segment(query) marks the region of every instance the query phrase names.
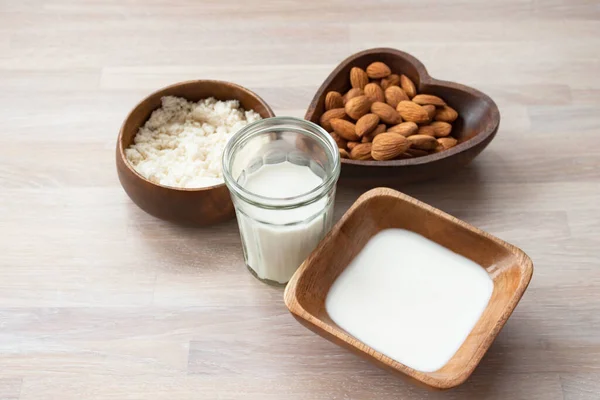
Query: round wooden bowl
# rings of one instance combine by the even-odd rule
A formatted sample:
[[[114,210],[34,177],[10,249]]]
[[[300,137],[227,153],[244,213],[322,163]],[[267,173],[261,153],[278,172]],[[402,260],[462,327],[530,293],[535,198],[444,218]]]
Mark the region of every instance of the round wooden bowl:
[[[406,75],[414,82],[419,93],[430,94],[440,96],[459,113],[459,117],[453,124],[452,135],[458,139],[458,145],[445,151],[416,158],[385,161],[367,161],[342,159],[341,180],[372,185],[399,184],[420,181],[439,177],[452,172],[473,160],[493,139],[499,127],[500,115],[497,105],[485,94],[475,89],[456,83],[438,80],[431,77],[422,63],[410,54],[391,48],[374,48],[357,53],[344,60],[327,78],[316,93],[305,115],[305,119],[318,124],[321,116],[324,112],[324,102],[327,93],[332,90],[345,93],[350,89],[349,74],[352,67],[357,66],[365,69],[371,62],[378,61],[386,63],[394,73]]]
[[[228,82],[208,80],[194,80],[175,84],[156,91],[141,101],[127,116],[120,130],[116,148],[116,163],[119,179],[125,191],[135,204],[148,213],[162,219],[183,224],[200,226],[213,224],[232,218],[234,214],[234,209],[229,192],[225,184],[196,189],[186,189],[164,186],[151,182],[136,172],[126,159],[124,151],[132,142],[139,129],[148,119],[153,111],[160,107],[162,96],[178,96],[194,102],[210,97],[220,100],[237,99],[245,110],[253,110],[265,118],[274,117],[272,109],[257,95],[244,87]]]

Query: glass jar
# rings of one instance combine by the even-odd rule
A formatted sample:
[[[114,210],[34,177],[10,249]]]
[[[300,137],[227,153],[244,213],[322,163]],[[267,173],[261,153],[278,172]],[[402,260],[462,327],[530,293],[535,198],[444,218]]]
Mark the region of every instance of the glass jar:
[[[230,191],[235,208],[247,267],[258,279],[271,284],[285,284],[323,237],[331,229],[336,183],[340,173],[340,162],[339,151],[333,139],[323,128],[306,120],[290,117],[275,117],[255,122],[244,127],[231,138],[225,148],[223,158],[223,174],[225,182]]]

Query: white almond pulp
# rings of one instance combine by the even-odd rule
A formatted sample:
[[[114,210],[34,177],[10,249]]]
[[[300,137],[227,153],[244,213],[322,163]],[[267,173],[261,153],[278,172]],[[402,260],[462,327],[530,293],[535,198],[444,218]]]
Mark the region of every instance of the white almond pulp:
[[[247,111],[240,107],[239,101],[235,100],[219,101],[214,98],[208,98],[195,103],[179,97],[166,96],[161,99],[162,107],[154,111],[149,119],[135,136],[133,144],[125,150],[126,158],[137,172],[149,180],[160,185],[182,188],[197,188],[213,186],[223,183],[221,159],[226,142],[236,132],[247,124],[261,119],[259,114],[251,110]]]

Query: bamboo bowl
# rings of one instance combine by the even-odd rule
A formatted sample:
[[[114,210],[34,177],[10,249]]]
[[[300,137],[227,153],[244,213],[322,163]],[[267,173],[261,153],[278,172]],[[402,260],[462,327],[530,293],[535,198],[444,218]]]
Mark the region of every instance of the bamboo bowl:
[[[390,189],[379,188],[369,191],[360,197],[300,267],[287,285],[284,296],[286,306],[298,321],[321,336],[357,354],[383,368],[435,389],[448,389],[463,383],[472,373],[513,311],[529,284],[533,271],[532,260],[520,249],[422,202]],[[384,355],[349,335],[332,321],[325,308],[325,300],[330,287],[370,238],[380,231],[389,228],[403,228],[417,233],[471,260],[485,268],[495,285],[486,309],[463,344],[445,366],[435,372],[421,372],[408,367]]]
[[[492,141],[499,127],[500,115],[497,105],[485,94],[475,89],[456,83],[438,80],[431,77],[422,63],[410,54],[392,48],[374,48],[357,53],[342,61],[328,77],[317,91],[306,112],[305,119],[318,124],[321,116],[325,110],[324,105],[326,94],[332,90],[344,93],[350,89],[349,76],[351,68],[357,66],[364,69],[374,61],[384,62],[391,68],[393,73],[404,74],[414,82],[419,93],[432,94],[442,97],[447,103],[459,113],[459,117],[453,124],[452,135],[458,139],[459,144],[449,150],[416,158],[385,161],[367,161],[342,159],[341,179],[370,185],[381,184],[401,184],[432,179],[454,171],[470,162]]]
[[[218,100],[237,99],[245,110],[253,110],[265,118],[274,117],[273,111],[259,96],[247,89],[233,83],[209,80],[196,80],[178,83],[156,91],[141,101],[127,116],[119,133],[116,149],[116,163],[119,179],[125,191],[135,204],[148,213],[159,218],[182,224],[201,226],[221,222],[234,217],[234,207],[228,190],[225,184],[195,189],[187,189],[164,186],[151,182],[135,171],[125,157],[124,151],[132,142],[139,129],[148,119],[153,111],[160,107],[162,96],[178,96],[194,102],[213,96]]]

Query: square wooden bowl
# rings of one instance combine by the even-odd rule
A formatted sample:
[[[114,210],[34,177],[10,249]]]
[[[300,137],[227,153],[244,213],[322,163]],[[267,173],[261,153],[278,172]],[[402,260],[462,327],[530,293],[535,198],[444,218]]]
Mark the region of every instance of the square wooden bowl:
[[[387,188],[376,188],[362,195],[300,267],[287,285],[284,296],[286,305],[296,319],[314,332],[384,368],[436,389],[448,389],[463,383],[472,373],[516,306],[530,282],[533,270],[532,261],[522,250],[443,212],[406,195]],[[333,322],[325,309],[325,300],[330,287],[355,256],[360,252],[370,238],[382,230],[390,228],[403,228],[417,233],[471,260],[485,268],[494,283],[493,293],[487,307],[469,335],[457,352],[443,368],[433,372],[421,372],[395,361],[352,337]]]

